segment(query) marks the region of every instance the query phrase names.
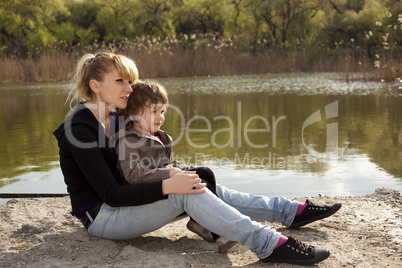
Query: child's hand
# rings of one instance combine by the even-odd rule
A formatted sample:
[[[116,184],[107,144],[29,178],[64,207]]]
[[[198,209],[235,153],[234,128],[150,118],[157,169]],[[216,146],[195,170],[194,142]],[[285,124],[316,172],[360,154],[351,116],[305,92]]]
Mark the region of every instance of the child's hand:
[[[180,170],[182,169],[176,168],[171,168],[169,171],[169,177],[171,177],[176,174],[184,171]]]

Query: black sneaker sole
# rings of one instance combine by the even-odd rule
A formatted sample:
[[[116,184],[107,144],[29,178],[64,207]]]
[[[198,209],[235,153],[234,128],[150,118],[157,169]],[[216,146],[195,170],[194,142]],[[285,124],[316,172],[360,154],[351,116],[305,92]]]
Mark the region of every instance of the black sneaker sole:
[[[328,250],[324,251],[319,254],[315,254],[317,255],[312,259],[303,260],[293,259],[276,259],[267,257],[267,258],[261,260],[262,262],[279,263],[284,263],[300,265],[310,265],[321,262],[322,261],[326,259],[330,256],[330,254]]]
[[[335,203],[337,204],[334,204],[331,210],[326,213],[308,219],[294,224],[292,224],[287,228],[290,229],[296,229],[308,224],[315,221],[323,219],[332,215],[338,211],[341,207],[342,205],[339,203]]]

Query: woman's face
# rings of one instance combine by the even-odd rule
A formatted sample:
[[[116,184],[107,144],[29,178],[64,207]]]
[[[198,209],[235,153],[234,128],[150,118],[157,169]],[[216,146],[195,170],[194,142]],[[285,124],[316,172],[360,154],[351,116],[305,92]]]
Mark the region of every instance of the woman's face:
[[[95,81],[97,88],[95,92],[99,94],[100,101],[104,102],[107,106],[111,105],[120,109],[126,108],[129,95],[132,91],[131,85],[133,81],[131,81],[124,79],[120,75],[114,67],[110,72],[105,74],[102,81]]]

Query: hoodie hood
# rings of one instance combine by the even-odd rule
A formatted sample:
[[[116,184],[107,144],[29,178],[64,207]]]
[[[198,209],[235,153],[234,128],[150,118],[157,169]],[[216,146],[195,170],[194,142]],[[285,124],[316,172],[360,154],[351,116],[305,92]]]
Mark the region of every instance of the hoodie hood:
[[[53,130],[53,134],[59,142],[65,133],[66,130],[77,124],[84,124],[90,126],[97,132],[99,131],[100,124],[92,113],[84,104],[85,103],[80,103],[76,108],[73,113],[66,118],[65,122],[58,127],[54,132]]]

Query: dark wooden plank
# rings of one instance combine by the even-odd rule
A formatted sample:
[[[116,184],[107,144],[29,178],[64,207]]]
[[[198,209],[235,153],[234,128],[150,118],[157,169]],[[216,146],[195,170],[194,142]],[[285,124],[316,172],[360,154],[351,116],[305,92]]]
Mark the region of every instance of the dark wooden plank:
[[[69,194],[53,193],[0,193],[0,198],[40,198],[59,197],[63,197],[68,195]]]

